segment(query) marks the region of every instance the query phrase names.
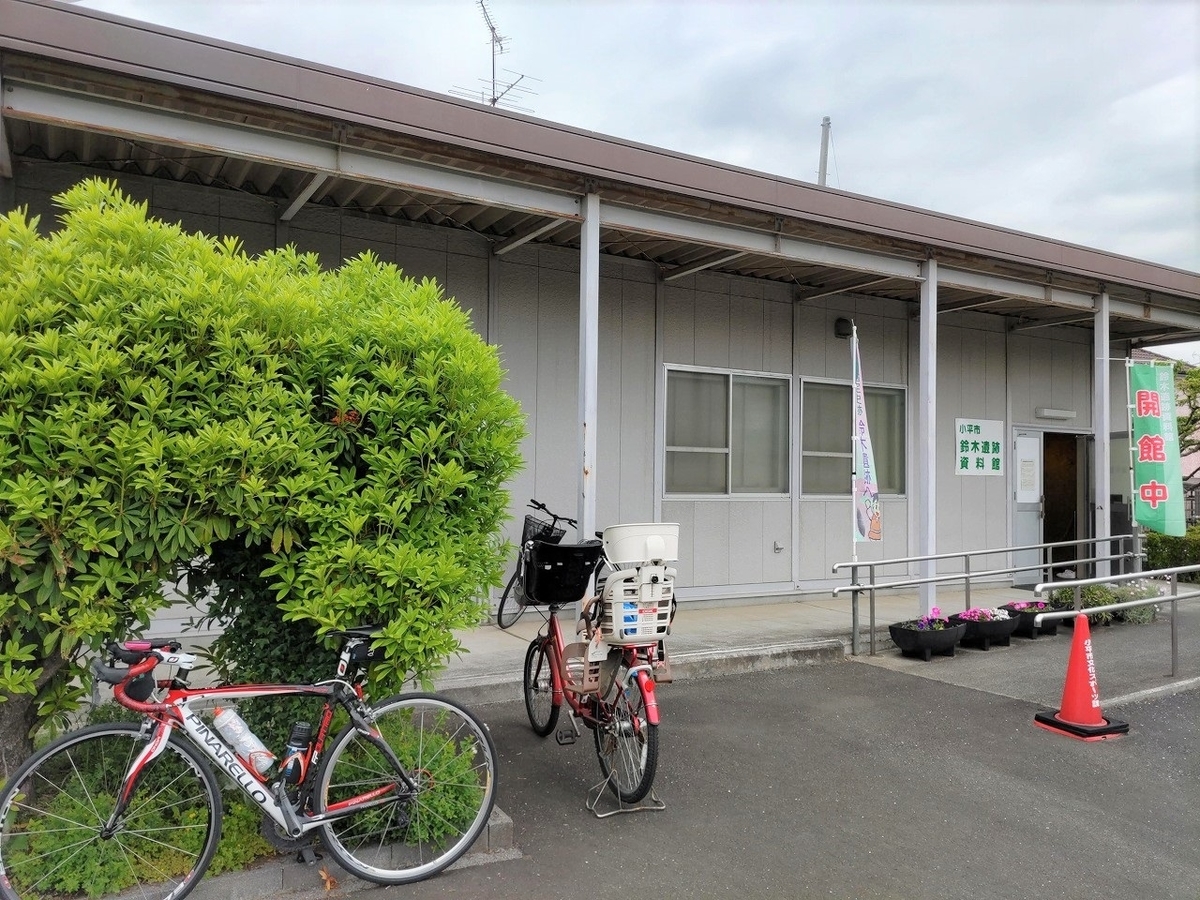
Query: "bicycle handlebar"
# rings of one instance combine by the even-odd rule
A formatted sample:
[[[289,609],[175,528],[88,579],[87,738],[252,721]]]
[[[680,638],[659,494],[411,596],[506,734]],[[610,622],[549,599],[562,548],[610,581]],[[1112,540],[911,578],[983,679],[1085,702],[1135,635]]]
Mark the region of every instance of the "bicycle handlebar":
[[[104,665],[99,658],[92,660],[91,671],[94,676],[105,683],[116,686],[128,679],[152,670],[159,662],[158,656],[143,656],[136,662],[125,668]]]
[[[564,522],[578,530],[578,525],[577,520],[555,514],[543,503],[541,503],[535,499],[531,499],[528,506],[547,514],[553,518],[552,526],[560,522]]]
[[[114,697],[121,705],[144,714],[163,712],[166,708],[166,704],[146,702],[155,686],[151,673],[161,663],[178,666],[180,678],[186,680],[186,674],[195,665],[196,659],[195,655],[179,652],[182,645],[176,641],[170,641],[156,648],[147,640],[108,644],[107,650],[112,660],[126,663],[128,668],[105,665],[101,658],[94,658],[89,669],[94,677],[105,683],[113,686]]]

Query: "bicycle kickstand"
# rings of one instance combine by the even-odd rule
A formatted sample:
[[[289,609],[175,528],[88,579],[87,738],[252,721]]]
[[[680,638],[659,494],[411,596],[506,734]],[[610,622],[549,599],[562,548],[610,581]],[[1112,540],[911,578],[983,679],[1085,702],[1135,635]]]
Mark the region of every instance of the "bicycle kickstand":
[[[648,795],[635,805],[627,805],[619,797],[615,797],[616,807],[602,812],[597,808],[601,797],[607,794],[612,797],[611,793],[607,789],[614,776],[611,772],[608,778],[589,789],[585,806],[598,818],[606,818],[618,814],[645,811],[663,811],[666,807],[665,802],[658,797],[652,788]]]

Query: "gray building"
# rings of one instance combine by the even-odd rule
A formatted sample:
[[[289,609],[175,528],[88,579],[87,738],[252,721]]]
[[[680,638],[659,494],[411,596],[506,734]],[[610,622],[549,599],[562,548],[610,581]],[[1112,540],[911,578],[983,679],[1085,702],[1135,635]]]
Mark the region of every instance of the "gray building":
[[[0,0],[0,209],[27,207],[51,225],[51,196],[90,174],[114,178],[157,217],[215,235],[236,235],[251,253],[291,244],[333,266],[366,250],[416,276],[435,277],[502,354],[510,390],[528,412],[527,469],[511,484],[514,539],[528,497],[580,518],[585,534],[613,523],[661,520],[681,523],[678,595],[682,601],[789,596],[846,582],[830,569],[851,556],[849,322],[858,328],[881,497],[882,541],[858,546],[863,560],[1107,536],[1124,492],[1124,358],[1134,349],[1200,335],[1200,274],[674,153],[340,70],[43,0]]]

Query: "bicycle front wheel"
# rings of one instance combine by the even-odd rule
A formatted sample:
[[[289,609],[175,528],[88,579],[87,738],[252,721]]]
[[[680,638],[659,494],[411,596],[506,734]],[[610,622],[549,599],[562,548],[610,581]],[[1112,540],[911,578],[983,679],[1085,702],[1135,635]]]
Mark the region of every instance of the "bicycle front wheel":
[[[115,823],[109,823],[126,772],[136,755],[147,746],[149,736],[135,723],[111,723],[87,727],[55,740],[26,761],[8,782],[0,796],[0,895],[7,900],[29,900],[46,897],[108,896],[126,891],[140,898],[179,900],[191,891],[211,861],[219,840],[222,810],[218,784],[213,773],[192,748],[172,734],[163,752],[145,767],[126,810]]]
[[[550,638],[538,637],[530,641],[525,658],[523,677],[523,690],[526,709],[534,733],[542,737],[548,735],[553,729],[559,717],[560,707],[554,703],[553,684],[551,669]]]
[[[655,775],[658,753],[658,726],[648,723],[643,698],[635,678],[622,690],[629,668],[627,660],[622,660],[610,689],[598,702],[598,723],[594,731],[595,746],[601,770],[611,791],[622,802],[633,803],[642,800],[650,790]]]
[[[502,629],[507,629],[517,622],[523,613],[525,608],[518,600],[517,594],[521,591],[521,587],[517,582],[517,572],[514,572],[504,590],[497,611],[497,626]]]
[[[472,713],[437,695],[415,693],[393,697],[372,707],[375,727],[399,760],[417,792],[406,797],[395,770],[380,748],[351,725],[338,734],[328,751],[318,777],[314,803],[317,814],[347,814],[322,827],[322,837],[329,851],[343,868],[360,878],[380,884],[399,884],[421,880],[442,871],[467,852],[486,826],[496,798],[496,752],[488,730]]]

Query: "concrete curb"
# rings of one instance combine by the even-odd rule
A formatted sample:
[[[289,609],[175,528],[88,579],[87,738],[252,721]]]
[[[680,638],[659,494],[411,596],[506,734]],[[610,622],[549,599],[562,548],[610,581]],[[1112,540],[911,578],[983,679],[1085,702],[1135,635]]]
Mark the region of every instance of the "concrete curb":
[[[685,652],[671,656],[671,665],[675,678],[693,679],[793,667],[801,665],[816,665],[844,661],[847,653],[847,646],[839,639],[818,639],[713,651],[709,650]]]
[[[285,894],[296,898],[312,891],[315,896],[339,896],[378,886],[349,874],[327,855],[311,864],[303,864],[291,855],[283,855],[242,871],[227,873],[202,880],[190,896],[199,900],[271,900]],[[494,808],[486,828],[469,852],[453,865],[449,870],[520,858],[522,853],[514,846],[513,820],[499,808]],[[333,879],[328,887],[322,870]]]
[[[815,665],[844,661],[849,651],[847,643],[839,638],[790,641],[745,647],[687,651],[671,654],[670,661],[674,680],[695,679],[776,669],[802,665]],[[509,670],[505,672],[444,677],[437,680],[434,690],[471,708],[518,700],[522,697],[522,672]]]

